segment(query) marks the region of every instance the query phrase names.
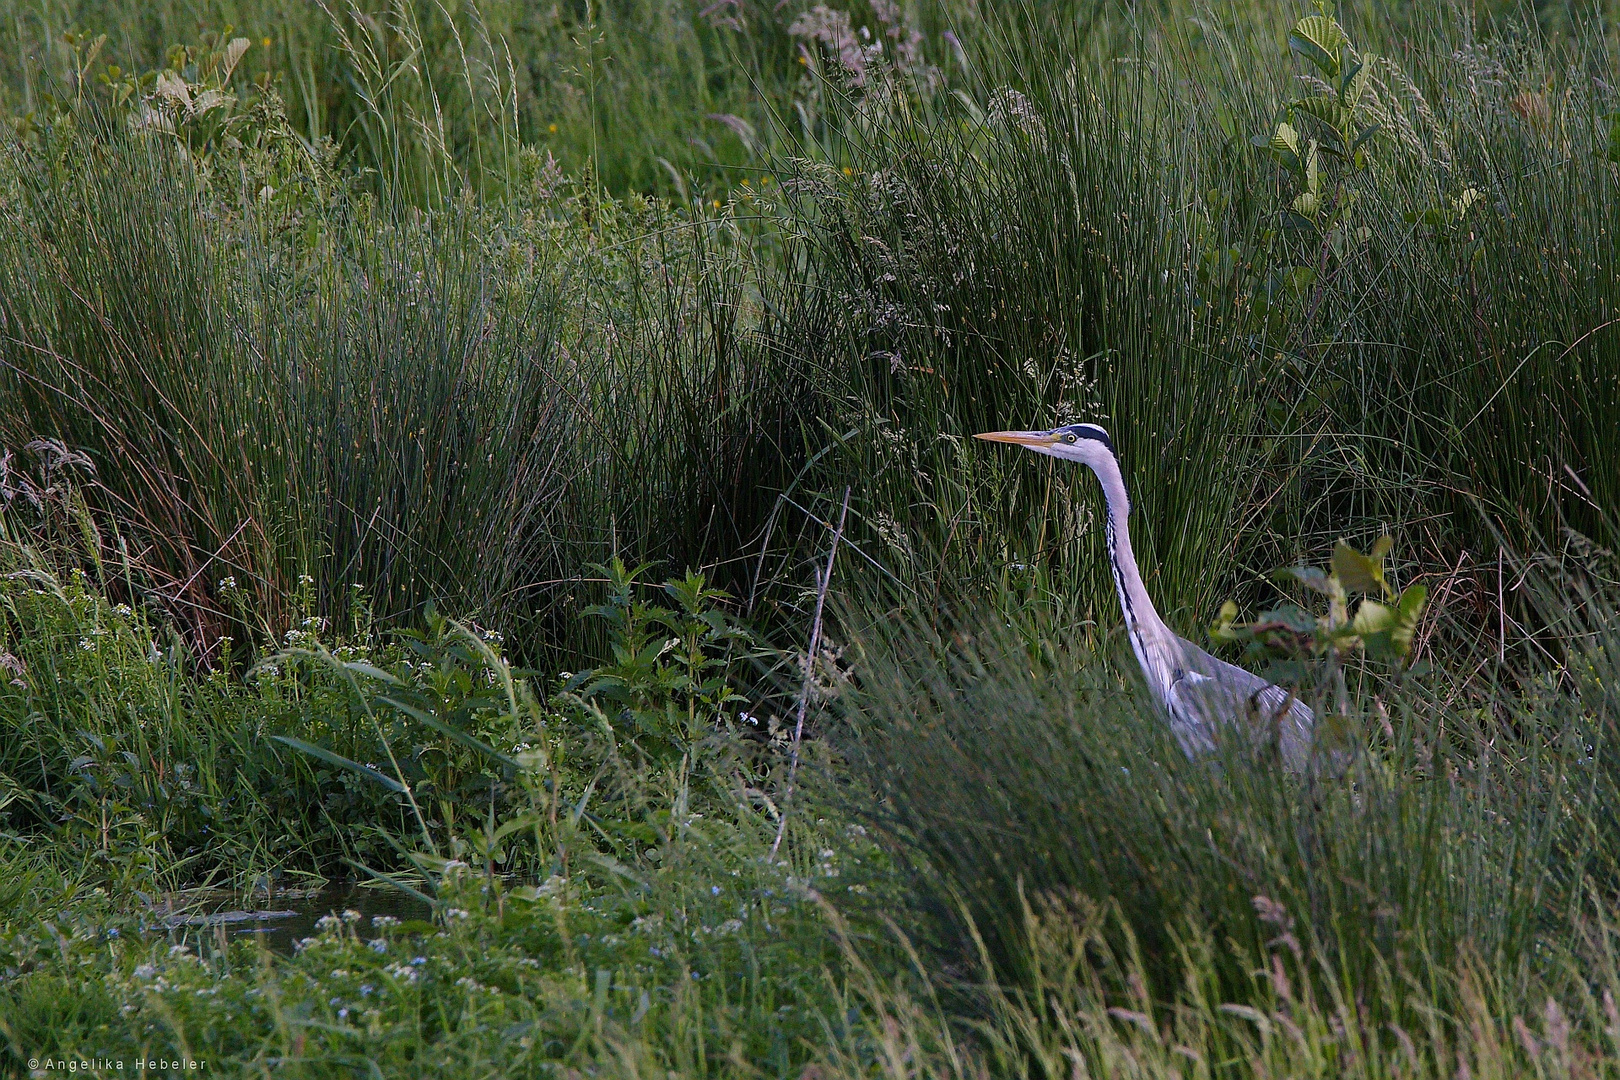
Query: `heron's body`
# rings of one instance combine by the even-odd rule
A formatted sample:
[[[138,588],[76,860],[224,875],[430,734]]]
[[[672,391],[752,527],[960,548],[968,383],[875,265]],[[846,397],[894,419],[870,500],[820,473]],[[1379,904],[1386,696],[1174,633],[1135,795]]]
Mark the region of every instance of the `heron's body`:
[[[1106,432],[1096,425],[1082,424],[1046,431],[989,433],[979,438],[1022,445],[1041,453],[1087,464],[1099,477],[1107,506],[1107,537],[1110,561],[1127,632],[1147,685],[1183,750],[1191,757],[1212,751],[1221,737],[1234,735],[1275,743],[1288,769],[1301,772],[1309,763],[1314,722],[1312,710],[1289,692],[1241,668],[1220,660],[1172,631],[1164,624],[1145,588],[1132,549],[1128,525],[1129,501],[1118,461]]]

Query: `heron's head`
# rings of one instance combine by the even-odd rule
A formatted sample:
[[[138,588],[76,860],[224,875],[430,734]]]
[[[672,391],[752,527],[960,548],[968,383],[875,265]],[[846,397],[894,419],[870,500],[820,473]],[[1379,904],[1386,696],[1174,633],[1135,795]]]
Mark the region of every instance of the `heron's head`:
[[[1048,430],[991,432],[975,435],[982,440],[1014,444],[1038,453],[1085,464],[1095,469],[1107,462],[1117,461],[1111,440],[1106,430],[1096,424],[1078,423]]]

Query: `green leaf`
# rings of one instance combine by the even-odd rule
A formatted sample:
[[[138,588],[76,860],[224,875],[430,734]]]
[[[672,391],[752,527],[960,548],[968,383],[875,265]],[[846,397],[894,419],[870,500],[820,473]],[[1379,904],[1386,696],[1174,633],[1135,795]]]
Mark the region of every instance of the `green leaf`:
[[[345,857],[342,861],[372,878],[413,897],[432,909],[437,908],[437,902],[430,896],[389,874],[375,870],[358,862]],[[438,929],[431,924],[426,924],[426,932],[432,932]],[[408,923],[400,928],[409,933],[410,924]]]
[[[392,685],[401,685],[401,680],[390,673],[363,661],[349,661],[342,664],[345,669]]]
[[[503,822],[500,827],[495,830],[491,838],[491,843],[498,844],[512,834],[521,830],[531,828],[540,821],[539,816],[531,812],[517,815]]]
[[[1229,600],[1224,602],[1215,621],[1209,629],[1209,634],[1212,639],[1221,642],[1229,642],[1239,640],[1240,636],[1234,626],[1239,614],[1239,609],[1235,602]]]
[[[1308,191],[1299,195],[1291,204],[1291,209],[1296,213],[1305,218],[1314,220],[1320,205],[1320,201],[1317,195]]]
[[[1293,105],[1337,130],[1342,127],[1346,116],[1346,109],[1334,98],[1327,95],[1318,94],[1296,100]]]
[[[405,794],[406,788],[400,782],[383,774],[368,766],[362,765],[336,753],[292,737],[277,735],[272,735],[271,739],[286,745],[307,755],[341,768],[347,769],[376,782],[397,793]]]
[[[1328,80],[1333,80],[1339,77],[1341,70],[1340,54],[1347,41],[1345,33],[1335,20],[1325,15],[1312,15],[1299,20],[1288,40],[1291,49],[1318,68]]]
[[[1376,561],[1361,553],[1341,539],[1335,545],[1332,558],[1333,575],[1347,592],[1369,593],[1383,591],[1384,585],[1381,557]]]
[[[1391,636],[1395,651],[1403,658],[1409,653],[1413,637],[1419,620],[1425,608],[1427,591],[1423,584],[1415,584],[1408,587],[1401,594],[1397,602],[1398,620]]]
[[[1333,588],[1327,573],[1316,567],[1298,566],[1285,569],[1281,574],[1292,578],[1309,589],[1325,594],[1332,595]]]
[[[521,770],[522,766],[512,758],[497,751],[475,737],[434,718],[429,714],[388,696],[379,696],[376,700],[401,712],[427,727],[515,771]]]
[[[511,899],[527,903],[536,903],[545,895],[536,886],[522,886],[509,891],[506,895]]]
[[[1344,73],[1339,82],[1339,100],[1348,111],[1354,109],[1367,82],[1367,68],[1363,61],[1355,60]]]
[[[1398,622],[1398,614],[1396,610],[1378,602],[1368,599],[1361,602],[1352,625],[1356,633],[1364,637],[1388,632],[1394,629]]]
[[[1292,154],[1296,160],[1299,154],[1298,132],[1288,121],[1280,121],[1266,145],[1269,149],[1280,154]]]
[[[1358,150],[1381,129],[1382,124],[1374,123],[1363,128],[1358,134],[1351,147],[1352,152]]]

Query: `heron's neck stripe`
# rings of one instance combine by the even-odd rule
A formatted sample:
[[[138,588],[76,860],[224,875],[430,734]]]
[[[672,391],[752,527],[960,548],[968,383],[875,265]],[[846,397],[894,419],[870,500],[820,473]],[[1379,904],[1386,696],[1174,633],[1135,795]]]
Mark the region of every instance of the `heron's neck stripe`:
[[[1116,585],[1116,591],[1120,601],[1127,631],[1132,640],[1133,648],[1139,658],[1145,660],[1145,644],[1140,633],[1140,626],[1117,554],[1116,533],[1113,518],[1110,514],[1106,527],[1106,539],[1110,563]]]

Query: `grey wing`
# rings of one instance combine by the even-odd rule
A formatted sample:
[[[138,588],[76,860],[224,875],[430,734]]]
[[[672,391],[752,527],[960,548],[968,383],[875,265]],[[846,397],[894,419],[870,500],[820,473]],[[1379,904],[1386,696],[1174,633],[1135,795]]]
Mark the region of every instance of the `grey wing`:
[[[1191,754],[1194,750],[1180,728],[1196,729],[1199,736],[1197,750],[1212,748],[1215,735],[1224,726],[1237,725],[1256,735],[1267,735],[1274,725],[1283,760],[1292,771],[1304,770],[1310,758],[1315,716],[1310,707],[1291,693],[1244,669],[1217,659],[1191,643],[1181,640],[1187,666],[1170,684],[1167,703],[1183,746]]]

